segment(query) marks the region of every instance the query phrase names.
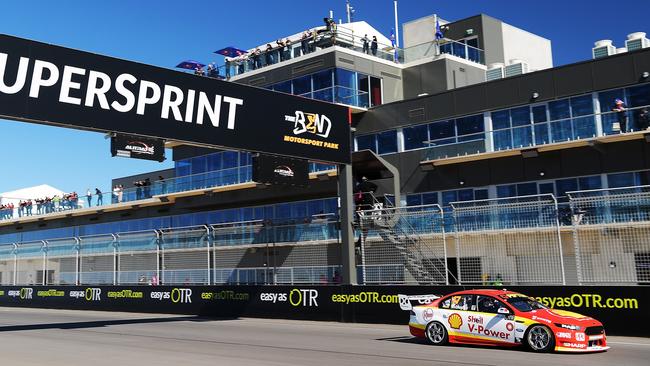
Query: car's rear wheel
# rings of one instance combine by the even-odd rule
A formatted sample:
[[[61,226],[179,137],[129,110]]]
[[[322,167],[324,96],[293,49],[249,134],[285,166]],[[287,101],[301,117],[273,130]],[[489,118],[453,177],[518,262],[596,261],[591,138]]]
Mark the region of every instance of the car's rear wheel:
[[[548,352],[552,350],[555,345],[555,341],[554,336],[552,332],[548,327],[541,325],[533,325],[528,331],[525,338],[528,346],[530,347],[530,349],[536,352]]]
[[[445,345],[448,341],[448,334],[446,328],[439,322],[435,321],[428,324],[425,330],[426,337],[429,342],[435,345]]]

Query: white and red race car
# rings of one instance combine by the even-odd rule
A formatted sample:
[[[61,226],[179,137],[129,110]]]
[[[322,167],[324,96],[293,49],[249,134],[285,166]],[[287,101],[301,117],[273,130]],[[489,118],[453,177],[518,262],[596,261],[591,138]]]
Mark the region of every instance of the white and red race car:
[[[448,343],[458,343],[497,346],[513,346],[526,345],[534,351],[541,352],[557,351],[568,352],[593,352],[609,350],[603,324],[592,318],[571,312],[546,308],[534,299],[512,291],[488,289],[460,291],[444,296],[429,295],[413,296],[399,295],[402,310],[410,310],[409,328],[412,335],[426,339],[434,345],[442,345]]]

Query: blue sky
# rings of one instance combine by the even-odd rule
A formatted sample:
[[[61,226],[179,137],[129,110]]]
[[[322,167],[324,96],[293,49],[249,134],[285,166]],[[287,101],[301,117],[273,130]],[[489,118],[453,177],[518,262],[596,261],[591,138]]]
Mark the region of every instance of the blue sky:
[[[182,59],[195,59],[208,62],[219,60],[211,52],[227,45],[248,48],[319,25],[330,9],[334,11],[335,18],[345,18],[345,0],[202,1],[191,3],[163,0],[119,1],[43,1],[3,2],[0,14],[0,32],[17,36],[165,67],[172,67]],[[613,1],[557,0],[532,3],[512,0],[438,1],[398,0],[400,23],[435,13],[451,21],[484,13],[552,40],[554,64],[560,65],[589,59],[594,40],[612,39],[617,46],[623,46],[626,34],[637,31],[650,31],[646,13],[648,1],[628,0],[623,7]],[[165,163],[148,162],[110,157],[108,141],[100,134],[0,120],[0,192],[46,183],[66,191],[80,191],[97,186],[104,189],[109,188],[111,178],[173,167],[170,153]],[[365,20],[388,36],[393,25],[393,0],[352,0],[356,20]]]

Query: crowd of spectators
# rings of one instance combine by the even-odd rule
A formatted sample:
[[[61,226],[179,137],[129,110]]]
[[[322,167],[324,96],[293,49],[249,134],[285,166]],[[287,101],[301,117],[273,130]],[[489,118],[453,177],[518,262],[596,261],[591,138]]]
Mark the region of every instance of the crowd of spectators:
[[[66,194],[34,199],[30,199],[20,200],[16,206],[12,203],[5,204],[0,206],[0,219],[11,219],[14,215],[14,209],[18,217],[23,217],[44,214],[61,211],[75,209],[83,207],[83,205],[79,203],[79,195],[75,192]]]
[[[329,47],[337,44],[337,23],[331,18],[324,18],[325,28],[317,29],[310,29],[303,32],[299,39],[294,39],[286,38],[285,40],[279,39],[275,41],[275,45],[268,43],[262,50],[258,47],[242,55],[235,57],[225,57],[225,68],[226,78],[230,78],[231,68],[235,67],[237,70],[236,74],[243,74],[246,70],[248,65],[248,70],[254,70],[283,61],[291,59],[293,51],[296,56],[301,55],[305,55],[315,51],[317,45],[320,47]],[[372,40],[366,36],[362,39],[363,47],[363,52],[368,54],[377,55],[378,45],[377,37],[373,35]],[[300,42],[300,47],[292,51],[292,46],[296,42]],[[204,75],[203,71],[197,71],[196,74]]]

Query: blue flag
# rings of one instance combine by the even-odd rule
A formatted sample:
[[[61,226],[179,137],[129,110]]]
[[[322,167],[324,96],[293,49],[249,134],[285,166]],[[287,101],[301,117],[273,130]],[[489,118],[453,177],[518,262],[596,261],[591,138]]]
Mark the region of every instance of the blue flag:
[[[442,32],[440,26],[439,21],[440,20],[436,19],[435,32],[435,39],[438,40],[442,39],[444,36]]]

